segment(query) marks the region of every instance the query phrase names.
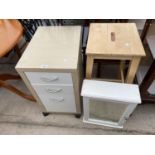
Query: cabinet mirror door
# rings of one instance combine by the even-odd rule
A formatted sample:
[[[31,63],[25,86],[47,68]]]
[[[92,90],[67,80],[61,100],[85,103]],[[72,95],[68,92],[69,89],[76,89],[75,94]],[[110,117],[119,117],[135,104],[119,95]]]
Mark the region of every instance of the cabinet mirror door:
[[[123,124],[125,121],[129,116],[134,109],[136,107],[134,106],[129,103],[118,102],[105,100],[101,100],[92,98],[84,98],[84,121],[89,123],[102,125],[114,127],[123,127]]]

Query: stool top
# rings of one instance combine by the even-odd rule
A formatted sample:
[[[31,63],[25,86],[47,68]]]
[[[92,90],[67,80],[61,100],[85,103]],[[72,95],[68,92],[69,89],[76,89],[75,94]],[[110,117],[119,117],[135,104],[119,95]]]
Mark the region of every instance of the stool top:
[[[110,24],[104,23],[92,23],[90,26],[90,27],[86,52],[87,55],[93,55],[112,56],[145,56],[145,52],[140,38],[136,27],[136,24],[132,23],[108,23]]]
[[[91,98],[109,100],[121,102],[126,103],[131,103],[136,104],[141,103],[141,100],[138,85],[134,84],[127,84],[121,83],[109,82],[93,80],[84,80],[83,83],[81,95],[85,97],[89,97]]]
[[[11,49],[17,44],[23,33],[23,28],[19,21],[14,19],[7,20],[3,19],[3,21],[1,18],[0,23],[0,57],[4,56],[5,55],[9,52],[10,52]]]

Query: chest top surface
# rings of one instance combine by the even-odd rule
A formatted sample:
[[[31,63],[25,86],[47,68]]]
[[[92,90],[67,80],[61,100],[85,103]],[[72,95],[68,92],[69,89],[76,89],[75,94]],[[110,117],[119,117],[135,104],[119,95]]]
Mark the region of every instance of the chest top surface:
[[[79,26],[52,26],[48,27],[46,26],[44,27],[39,27],[33,37],[27,48],[23,54],[16,67],[17,68],[36,69],[40,68],[55,69],[75,69],[77,68],[79,52],[80,47],[81,33],[81,27]]]
[[[83,83],[81,94],[82,96],[86,97],[102,99],[106,100],[119,101],[127,103],[132,103],[132,104],[136,103],[141,103],[140,93],[139,90],[138,85],[134,84],[129,84],[110,82],[103,81],[91,80],[84,80]]]
[[[145,56],[145,52],[138,33],[136,26],[134,23],[114,23],[106,24],[94,23],[96,24],[91,24],[90,27],[88,41],[86,52],[87,55],[91,54],[102,55],[111,56],[109,55],[118,56]]]

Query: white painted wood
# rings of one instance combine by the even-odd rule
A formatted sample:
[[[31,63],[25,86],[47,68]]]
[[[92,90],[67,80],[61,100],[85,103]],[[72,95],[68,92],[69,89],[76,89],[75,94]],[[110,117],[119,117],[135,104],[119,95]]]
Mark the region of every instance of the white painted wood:
[[[109,127],[118,128],[122,128],[124,127],[117,124],[119,123],[117,123],[106,121],[101,120],[91,119],[86,120],[84,117],[83,120],[84,123],[88,123],[98,125],[103,125]]]
[[[83,97],[83,107],[84,111],[83,122],[94,124],[101,125],[118,128],[123,128],[123,125],[129,117],[136,107],[141,101],[139,91],[137,85],[129,84],[124,84],[111,82],[107,82],[91,80],[84,80],[82,88],[82,92],[81,94]],[[104,108],[99,106],[99,104],[105,104]],[[95,102],[95,106],[91,107],[91,103],[93,100],[93,105]],[[121,108],[119,109],[115,109],[119,111],[116,112],[112,110],[116,108]],[[99,114],[96,110],[94,114],[94,109],[99,111],[101,112]],[[111,105],[109,109],[109,104]],[[124,97],[122,99],[121,95],[122,96]],[[91,109],[93,108],[93,112]],[[105,112],[106,109],[106,114]],[[104,115],[102,114],[105,113]]]
[[[71,73],[55,73],[39,72],[25,72],[25,73],[31,84],[68,84],[72,85],[73,84],[72,80],[72,76]]]
[[[138,85],[132,84],[126,84],[111,82],[100,81],[94,80],[84,80],[83,83],[81,95],[85,97],[97,98],[104,99],[112,100],[116,101],[120,101],[125,103],[129,103],[127,102],[134,104],[141,103],[141,100]]]
[[[72,112],[72,113],[76,112],[76,108],[75,99],[74,93],[73,86],[59,85],[60,86],[54,85],[32,85],[35,90],[40,98],[42,102],[46,108],[48,112]]]
[[[107,120],[103,120],[92,118],[90,117],[89,104],[89,99],[91,98],[83,97],[83,107],[84,113],[83,118],[83,122],[92,124],[101,125],[112,127],[118,128],[122,128],[124,126],[120,125],[119,126],[119,122],[114,122]],[[104,103],[104,100],[103,101]]]

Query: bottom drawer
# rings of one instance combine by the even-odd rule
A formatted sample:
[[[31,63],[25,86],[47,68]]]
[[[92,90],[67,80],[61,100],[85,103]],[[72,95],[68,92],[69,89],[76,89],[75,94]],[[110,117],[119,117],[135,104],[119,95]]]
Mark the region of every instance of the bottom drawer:
[[[73,86],[64,86],[46,85],[33,85],[33,87],[37,93],[40,99],[48,112],[57,112],[76,113],[76,107],[74,93]],[[59,91],[60,90],[62,91]]]

